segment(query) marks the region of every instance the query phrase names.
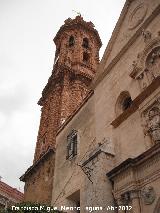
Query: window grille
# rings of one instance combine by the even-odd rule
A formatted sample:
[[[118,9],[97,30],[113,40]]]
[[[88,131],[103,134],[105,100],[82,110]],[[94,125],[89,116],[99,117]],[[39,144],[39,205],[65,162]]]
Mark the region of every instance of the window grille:
[[[71,132],[67,137],[67,154],[66,159],[71,159],[75,156],[77,155],[77,132],[76,130],[72,130]]]

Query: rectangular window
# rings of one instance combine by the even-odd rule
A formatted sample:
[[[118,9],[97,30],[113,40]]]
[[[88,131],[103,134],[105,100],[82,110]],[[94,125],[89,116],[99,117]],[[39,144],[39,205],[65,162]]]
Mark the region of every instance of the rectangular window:
[[[77,132],[76,130],[72,130],[71,132],[67,137],[67,154],[66,159],[71,159],[75,156],[77,155]]]

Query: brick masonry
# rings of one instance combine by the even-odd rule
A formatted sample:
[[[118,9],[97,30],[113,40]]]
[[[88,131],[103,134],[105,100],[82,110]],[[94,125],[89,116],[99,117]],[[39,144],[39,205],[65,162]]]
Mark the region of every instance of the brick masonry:
[[[97,66],[99,63],[99,50],[102,44],[97,31],[92,23],[84,21],[81,16],[78,16],[74,19],[67,19],[55,36],[54,40],[56,47],[55,60],[52,73],[42,93],[42,96],[38,103],[42,108],[40,123],[35,152],[33,164],[21,178],[21,180],[25,181],[25,200],[40,202],[50,203],[51,199],[52,185],[54,173],[54,153],[48,158],[41,163],[41,159],[45,159],[46,152],[51,149],[55,149],[56,145],[56,135],[58,130],[70,115],[71,116],[83,101],[90,91],[89,87],[95,75]],[[52,166],[52,170],[49,175],[45,172]],[[37,167],[37,162],[40,162]],[[71,38],[73,38],[71,42]]]

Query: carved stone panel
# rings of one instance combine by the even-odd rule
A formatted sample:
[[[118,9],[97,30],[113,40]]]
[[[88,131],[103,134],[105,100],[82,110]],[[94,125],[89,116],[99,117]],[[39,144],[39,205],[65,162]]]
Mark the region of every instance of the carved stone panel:
[[[135,28],[142,23],[147,13],[147,5],[143,3],[140,3],[139,5],[134,8],[130,15],[128,25],[129,23],[128,28],[131,30]]]
[[[151,35],[149,31],[142,31],[142,34],[145,40],[147,40],[146,45],[146,46],[142,52],[137,55],[137,59],[133,61],[131,70],[130,77],[136,80],[138,80],[140,87],[141,91],[142,91],[154,81],[160,74],[160,37],[157,37],[153,39],[151,39]]]
[[[153,203],[156,197],[154,189],[152,186],[145,186],[141,191],[141,195],[143,200],[146,205],[149,205]]]
[[[148,75],[149,80],[152,81],[158,76],[160,75],[160,46],[159,46],[155,48],[149,53],[149,54],[146,60],[146,67],[148,71],[147,73]]]
[[[145,133],[149,135],[150,135],[151,138],[154,143],[156,143],[160,142],[160,99],[156,99],[158,100],[156,101],[146,110],[145,111],[143,114],[145,119],[146,124],[145,127]]]

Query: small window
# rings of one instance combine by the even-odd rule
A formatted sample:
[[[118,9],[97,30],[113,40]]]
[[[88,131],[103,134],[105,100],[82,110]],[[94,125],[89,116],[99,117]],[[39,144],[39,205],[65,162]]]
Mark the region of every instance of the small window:
[[[73,36],[70,36],[69,41],[69,47],[74,46],[75,41]]]
[[[87,63],[88,61],[89,63],[89,54],[86,52],[84,52],[83,55],[83,62]]]
[[[132,104],[132,100],[130,95],[128,91],[124,91],[119,95],[116,105],[116,115],[118,116],[126,110],[131,107]]]
[[[67,154],[66,159],[71,159],[75,156],[77,155],[77,132],[76,130],[72,130],[72,131],[67,137]]]
[[[89,48],[89,43],[88,38],[84,38],[83,41],[82,46],[85,48]]]
[[[124,99],[122,105],[122,110],[124,111],[128,109],[131,105],[132,103],[132,101],[131,97],[128,97]]]

